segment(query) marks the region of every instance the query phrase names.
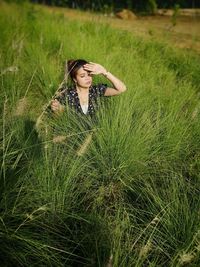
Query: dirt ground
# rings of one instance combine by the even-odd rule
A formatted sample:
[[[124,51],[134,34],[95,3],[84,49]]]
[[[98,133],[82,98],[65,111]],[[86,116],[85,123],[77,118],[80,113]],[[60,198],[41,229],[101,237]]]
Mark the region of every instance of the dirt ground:
[[[178,16],[173,26],[172,16],[154,15],[156,16],[139,16],[135,19],[131,20],[124,20],[117,18],[114,16],[106,16],[102,14],[98,14],[65,8],[51,7],[46,8],[52,13],[62,13],[69,19],[75,19],[86,21],[93,21],[101,23],[108,23],[111,27],[122,29],[131,32],[135,35],[150,39],[168,43],[173,46],[185,49],[189,51],[194,51],[200,54],[200,16],[191,15],[191,16]]]

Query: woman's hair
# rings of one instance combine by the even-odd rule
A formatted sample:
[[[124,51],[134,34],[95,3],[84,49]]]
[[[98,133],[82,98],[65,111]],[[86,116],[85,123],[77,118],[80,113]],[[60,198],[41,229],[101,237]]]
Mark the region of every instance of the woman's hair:
[[[78,60],[68,60],[66,66],[67,64],[66,69],[67,76],[68,75],[70,76],[72,81],[73,81],[74,78],[76,78],[77,71],[84,65],[88,63],[86,60],[80,59],[76,59]]]

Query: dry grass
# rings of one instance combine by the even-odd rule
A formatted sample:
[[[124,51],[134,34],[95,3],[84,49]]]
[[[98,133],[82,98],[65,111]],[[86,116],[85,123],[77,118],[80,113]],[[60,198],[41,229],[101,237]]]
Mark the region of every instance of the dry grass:
[[[59,135],[60,136],[55,136],[53,139],[53,143],[62,143],[66,140],[67,136]]]
[[[92,134],[93,133],[89,134],[88,135],[85,139],[83,143],[78,150],[77,153],[78,156],[81,156],[85,154],[88,147],[91,142],[92,138]]]
[[[17,101],[16,107],[14,111],[14,116],[22,116],[26,114],[28,107],[28,101],[26,97],[24,97],[20,99]]]
[[[98,14],[65,8],[51,7],[47,7],[48,11],[52,13],[63,13],[68,19],[72,20],[93,21],[101,23],[107,23],[111,26],[115,28],[126,30],[133,33],[135,35],[150,39],[166,42],[173,46],[180,48],[184,48],[190,50],[200,53],[200,16],[181,16],[177,17],[176,24],[177,25],[173,26],[171,16],[164,16],[160,15],[152,16],[141,16],[136,19],[132,20],[122,20],[115,17],[111,17],[100,14]]]

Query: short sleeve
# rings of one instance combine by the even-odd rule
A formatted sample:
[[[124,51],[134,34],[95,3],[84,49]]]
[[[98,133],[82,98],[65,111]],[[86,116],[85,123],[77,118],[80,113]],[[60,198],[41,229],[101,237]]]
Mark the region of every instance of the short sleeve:
[[[104,96],[106,90],[108,86],[106,85],[108,84],[98,84],[96,87],[97,92],[98,96],[101,96],[99,97]]]

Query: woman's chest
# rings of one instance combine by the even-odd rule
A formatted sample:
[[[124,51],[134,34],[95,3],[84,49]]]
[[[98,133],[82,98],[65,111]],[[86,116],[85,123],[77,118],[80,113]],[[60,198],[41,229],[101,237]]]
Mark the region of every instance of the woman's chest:
[[[94,113],[97,108],[97,99],[95,95],[91,92],[88,92],[88,94],[79,94],[76,92],[72,94],[69,94],[68,97],[68,103],[70,107],[75,108],[78,112],[86,114],[90,114]]]

